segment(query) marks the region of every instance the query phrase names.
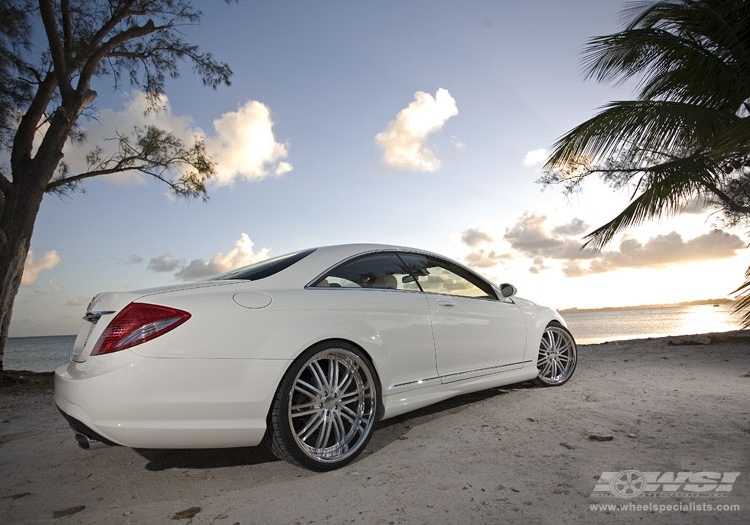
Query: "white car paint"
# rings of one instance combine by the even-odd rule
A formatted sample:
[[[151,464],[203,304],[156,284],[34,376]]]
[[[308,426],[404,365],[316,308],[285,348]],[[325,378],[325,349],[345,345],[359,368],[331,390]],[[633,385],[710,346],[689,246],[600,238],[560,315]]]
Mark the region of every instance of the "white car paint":
[[[55,401],[60,410],[109,442],[137,448],[184,448],[258,446],[266,432],[267,418],[277,388],[294,360],[314,344],[327,339],[346,340],[361,348],[371,360],[381,387],[383,420],[460,394],[536,378],[537,356],[543,331],[550,321],[564,322],[557,312],[520,298],[504,299],[495,286],[496,300],[484,300],[403,290],[322,288],[308,286],[339,262],[363,253],[389,251],[428,252],[386,245],[347,245],[320,248],[280,273],[255,281],[210,281],[131,292],[101,294],[93,299],[86,312],[99,318],[95,325],[85,320],[75,344],[71,361],[57,369],[55,376]],[[148,342],[110,354],[90,356],[95,343],[118,312],[131,302],[168,306],[190,312],[191,318],[182,325]]]

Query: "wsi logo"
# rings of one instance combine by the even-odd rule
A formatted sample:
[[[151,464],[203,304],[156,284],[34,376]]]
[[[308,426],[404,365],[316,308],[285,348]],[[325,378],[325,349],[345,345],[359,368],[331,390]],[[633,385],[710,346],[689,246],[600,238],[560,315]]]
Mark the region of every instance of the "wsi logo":
[[[725,495],[732,490],[734,482],[740,474],[739,472],[643,472],[636,470],[625,470],[618,472],[603,472],[592,492],[592,497],[611,496],[623,498],[633,498],[639,496],[661,497],[669,495],[692,496],[716,496]]]

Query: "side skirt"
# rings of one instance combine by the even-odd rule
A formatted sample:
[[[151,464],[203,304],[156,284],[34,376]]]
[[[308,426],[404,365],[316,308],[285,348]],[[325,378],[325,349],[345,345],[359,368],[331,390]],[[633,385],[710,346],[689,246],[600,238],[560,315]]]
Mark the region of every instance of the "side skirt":
[[[383,398],[384,411],[382,419],[390,418],[463,394],[479,391],[534,379],[539,373],[534,363],[525,367],[463,380],[458,380],[445,384],[436,385],[425,388],[387,396]]]

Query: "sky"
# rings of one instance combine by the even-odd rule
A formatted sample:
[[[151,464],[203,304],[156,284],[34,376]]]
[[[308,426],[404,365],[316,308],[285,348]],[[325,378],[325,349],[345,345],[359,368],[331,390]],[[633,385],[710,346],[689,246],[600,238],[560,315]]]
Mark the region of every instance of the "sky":
[[[518,3],[494,0],[256,1],[230,5],[197,1],[205,13],[200,25],[182,27],[185,38],[229,64],[234,73],[231,87],[206,88],[186,64],[180,78],[168,81],[162,112],[145,118],[143,95],[126,85],[95,84],[97,119],[82,122],[89,142],[66,148],[65,159],[73,171],[82,169],[85,153],[97,144],[107,150],[115,133],[153,121],[188,141],[201,136],[217,164],[217,175],[208,185],[209,201],[173,199],[164,185],[132,173],[87,181],[80,192],[64,197],[46,195],[38,216],[10,328],[10,337],[76,334],[88,302],[98,292],[136,289],[198,280],[232,268],[306,247],[354,242],[397,244],[430,250],[465,263],[493,281],[514,283],[521,296],[558,309],[643,305],[726,297],[743,282],[750,256],[747,231],[724,230],[710,210],[697,208],[625,231],[598,254],[580,250],[583,237],[627,206],[630,193],[590,180],[578,195],[565,195],[561,188],[540,186],[541,167],[554,141],[610,101],[634,98],[632,85],[616,86],[583,80],[580,69],[581,50],[590,37],[616,32],[622,25],[620,0],[530,0]]]

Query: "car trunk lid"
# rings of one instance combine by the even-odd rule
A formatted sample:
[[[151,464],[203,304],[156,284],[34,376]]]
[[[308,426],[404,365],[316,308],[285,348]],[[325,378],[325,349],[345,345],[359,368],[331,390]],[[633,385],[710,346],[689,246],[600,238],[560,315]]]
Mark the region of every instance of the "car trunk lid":
[[[88,359],[97,341],[110,322],[121,310],[134,301],[148,297],[167,293],[206,287],[230,285],[232,281],[202,281],[197,283],[183,284],[126,292],[107,292],[98,294],[92,299],[87,308],[75,342],[71,359],[72,361],[82,363]]]
[[[85,314],[74,345],[71,360],[75,362],[85,362],[98,338],[114,316],[127,305],[144,294],[129,292],[108,292],[96,295],[89,304]]]

